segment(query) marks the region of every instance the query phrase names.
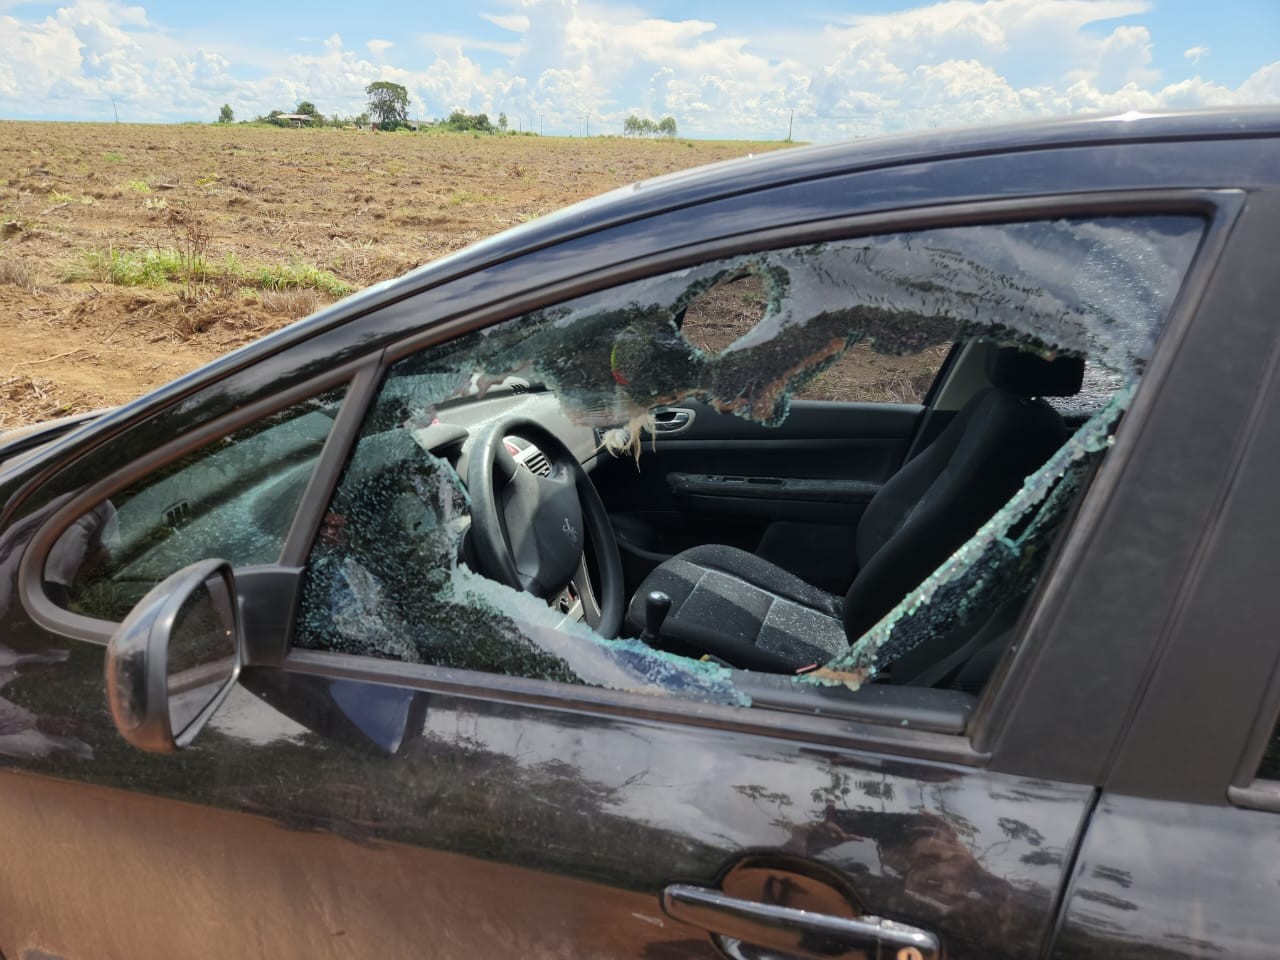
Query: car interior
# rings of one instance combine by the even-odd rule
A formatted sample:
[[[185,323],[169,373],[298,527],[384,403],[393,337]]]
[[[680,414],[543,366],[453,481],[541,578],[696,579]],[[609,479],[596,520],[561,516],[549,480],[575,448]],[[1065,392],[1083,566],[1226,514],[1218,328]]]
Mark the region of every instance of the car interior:
[[[621,562],[625,615],[616,633],[679,656],[759,673],[794,676],[836,659],[977,531],[1060,446],[1086,415],[1077,409],[1066,418],[1049,402],[1076,397],[1086,366],[1081,358],[1060,355],[1052,359],[983,339],[955,344],[923,404],[795,401],[781,426],[764,427],[695,402],[658,411],[637,458],[611,455],[600,447],[600,432],[571,423],[551,395],[521,380],[510,381],[482,398],[441,405],[429,445],[473,487],[487,471],[469,472],[475,433],[494,423],[520,474],[549,476],[560,456],[517,418],[535,421],[557,435],[589,468],[590,486],[603,505]],[[1015,625],[1020,603],[1001,605],[996,615],[904,657],[876,674],[879,683],[981,689]],[[598,596],[607,590],[589,520],[586,554],[593,577],[574,576],[565,592],[547,591],[516,574],[496,572],[495,550],[475,551],[478,492],[472,488],[472,531],[462,544],[463,562],[478,571],[544,597],[562,613],[600,627]],[[521,527],[541,541],[555,539],[555,523],[537,525],[532,507],[516,522],[508,499],[501,526],[518,554]],[[501,488],[513,468],[495,467]]]
[[[986,354],[987,388],[972,396],[934,440],[874,489],[867,485],[865,506],[852,532],[854,575],[844,590],[831,592],[809,583],[776,563],[729,544],[700,544],[661,562],[637,587],[628,609],[628,625],[636,632],[646,629],[646,600],[655,590],[671,598],[671,606],[660,626],[660,638],[671,649],[693,655],[710,654],[736,666],[786,674],[836,658],[976,531],[1068,437],[1067,425],[1043,397],[1074,395],[1082,384],[1083,360],[1064,356],[1049,360],[1012,348],[998,348]],[[767,476],[727,482],[788,488]]]
[[[1090,411],[1076,408],[1066,418],[1052,405],[1080,392],[1085,361],[1063,355],[1052,358],[974,338],[952,346],[921,403],[794,400],[782,424],[767,427],[693,401],[657,410],[635,457],[608,453],[600,429],[576,423],[550,388],[513,377],[438,405],[430,425],[405,432],[404,410],[392,400],[375,410],[351,466],[351,484],[373,499],[370,511],[390,517],[388,532],[370,539],[385,544],[423,522],[388,510],[378,476],[424,458],[447,465],[469,503],[453,521],[458,565],[544,600],[563,626],[583,622],[605,637],[635,638],[667,654],[763,675],[796,676],[836,660],[978,530],[1059,447]],[[115,532],[108,568],[88,564],[73,578],[52,573],[91,536],[82,523],[69,531],[49,559],[46,588],[61,602],[119,620],[143,592],[217,532],[252,564],[269,561],[303,492],[341,398],[336,393],[267,424],[253,426],[220,447],[251,466],[237,472],[203,467],[201,451],[116,496],[109,521]],[[1022,593],[963,630],[948,630],[876,671],[876,683],[978,691],[991,674],[1026,598]],[[288,454],[264,471],[262,445]],[[406,510],[422,512],[422,498],[414,496]],[[466,656],[457,663],[495,670]]]

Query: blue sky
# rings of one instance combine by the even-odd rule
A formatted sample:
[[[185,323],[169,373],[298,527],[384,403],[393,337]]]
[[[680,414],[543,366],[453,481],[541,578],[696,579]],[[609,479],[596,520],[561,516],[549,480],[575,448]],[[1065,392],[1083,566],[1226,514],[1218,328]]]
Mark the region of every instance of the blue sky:
[[[218,4],[106,0],[0,0],[0,118],[111,120],[114,101],[123,121],[211,120],[224,102],[242,119],[309,100],[325,113],[354,114],[363,110],[365,84],[384,78],[408,87],[415,115],[439,117],[456,108],[509,115],[513,127],[542,123],[547,133],[576,133],[585,118],[591,132],[619,132],[627,114],[675,117],[684,135],[780,138],[793,114],[797,139],[820,140],[914,128],[1073,114],[1280,102],[1280,0],[946,0],[942,2],[721,0],[695,4],[656,0],[493,0],[476,4],[445,3],[223,0]]]

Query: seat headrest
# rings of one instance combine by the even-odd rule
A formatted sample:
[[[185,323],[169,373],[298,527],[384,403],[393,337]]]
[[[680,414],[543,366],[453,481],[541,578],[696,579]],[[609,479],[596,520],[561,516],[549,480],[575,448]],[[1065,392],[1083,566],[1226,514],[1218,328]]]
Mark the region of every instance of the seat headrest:
[[[986,362],[987,378],[993,385],[1010,392],[1024,397],[1073,396],[1081,390],[1085,361],[1081,358],[1060,356],[1052,360],[1047,360],[1035,354],[1012,347],[1003,347],[989,353]]]

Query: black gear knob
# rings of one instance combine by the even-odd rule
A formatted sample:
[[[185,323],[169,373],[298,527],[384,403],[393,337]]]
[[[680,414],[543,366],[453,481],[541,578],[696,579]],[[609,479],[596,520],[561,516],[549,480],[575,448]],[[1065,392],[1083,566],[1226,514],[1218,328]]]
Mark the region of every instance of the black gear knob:
[[[645,626],[641,639],[652,646],[656,644],[660,636],[661,628],[670,610],[672,603],[671,598],[663,592],[654,590],[647,594],[645,598]]]

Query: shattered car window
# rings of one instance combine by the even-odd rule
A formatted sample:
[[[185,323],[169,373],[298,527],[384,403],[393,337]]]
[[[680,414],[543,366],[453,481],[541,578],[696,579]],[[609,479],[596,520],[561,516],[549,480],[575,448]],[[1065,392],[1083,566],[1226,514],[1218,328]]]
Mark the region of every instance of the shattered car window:
[[[1047,398],[1047,402],[1065,418],[1080,420],[1096,414],[1104,408],[1112,397],[1128,383],[1128,376],[1120,371],[1116,371],[1086,361],[1081,389],[1071,396]]]
[[[944,343],[916,353],[894,355],[873,350],[867,342],[855,343],[827,368],[807,382],[795,395],[795,399],[847,402],[904,403],[916,404],[923,402],[952,345]],[[719,353],[733,343],[742,333],[765,318],[769,303],[764,283],[759,273],[746,272],[719,281],[691,301],[675,319],[685,340],[705,353]]]
[[[237,566],[275,562],[345,392],[344,387],[301,401],[187,454],[118,491],[76,520],[58,539],[45,562],[44,587],[49,597],[65,609],[99,619],[119,622],[148,591],[171,574],[198,560],[219,556]]]
[[[391,368],[343,475],[308,566],[295,642],[303,646],[575,683],[744,703],[725,667],[653,650],[636,639],[607,640],[548,602],[483,577],[465,561],[470,500],[457,471],[461,452],[438,442],[440,421],[514,377],[552,392],[564,417],[593,430],[606,455],[637,457],[656,409],[692,399],[767,426],[785,422],[791,401],[849,355],[915,358],[976,337],[1042,355],[1086,358],[1105,394],[1077,432],[974,537],[876,625],[804,681],[857,686],[931,635],[979,621],[1030,591],[1054,534],[1130,400],[1204,229],[1200,217],[1103,217],[957,227],[793,247],[727,258],[610,288],[467,335],[402,360]],[[692,337],[685,331],[689,308],[709,291],[740,300],[748,323]]]
[[[326,516],[309,562],[295,640],[300,646],[519,676],[645,692],[678,692],[700,700],[742,703],[723,667],[663,655],[637,640],[603,640],[582,623],[564,619],[543,601],[472,572],[459,559],[467,523],[468,495],[452,464],[428,451],[430,412],[409,406],[392,376],[366,425]],[[431,377],[419,388],[430,392]]]

